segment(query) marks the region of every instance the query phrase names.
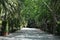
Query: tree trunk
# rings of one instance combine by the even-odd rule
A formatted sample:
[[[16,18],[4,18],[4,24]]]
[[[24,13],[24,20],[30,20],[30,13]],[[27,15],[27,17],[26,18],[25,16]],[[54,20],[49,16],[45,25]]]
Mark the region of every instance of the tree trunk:
[[[47,7],[50,11],[51,13],[52,18],[53,22],[52,20],[54,26],[53,27],[53,31],[52,29],[54,35],[56,30],[57,25],[56,23],[57,21],[57,19],[55,13],[56,15],[56,11],[55,11],[53,6],[52,8],[54,9],[51,9],[51,8],[47,3],[43,1],[43,2]],[[54,5],[55,5],[55,4],[54,3]]]

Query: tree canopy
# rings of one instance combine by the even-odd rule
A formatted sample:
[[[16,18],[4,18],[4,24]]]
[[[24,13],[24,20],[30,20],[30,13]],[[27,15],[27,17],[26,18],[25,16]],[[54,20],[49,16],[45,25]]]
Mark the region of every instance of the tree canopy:
[[[17,29],[25,26],[28,27],[26,26],[31,27],[39,28],[45,31],[55,34],[56,33],[60,33],[60,28],[59,30],[60,26],[60,9],[59,11],[60,7],[60,0],[0,0],[0,20],[2,21],[2,25],[5,24],[6,26],[5,27],[5,31],[6,29],[9,30],[7,29],[13,30],[15,27]],[[6,23],[4,23],[5,20]],[[4,27],[3,26],[3,28],[4,28]]]

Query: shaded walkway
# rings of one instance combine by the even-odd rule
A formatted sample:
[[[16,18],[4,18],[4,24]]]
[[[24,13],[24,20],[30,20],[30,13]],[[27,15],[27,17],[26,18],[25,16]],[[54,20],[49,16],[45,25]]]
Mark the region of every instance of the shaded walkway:
[[[4,37],[0,37],[0,40],[3,40],[1,39],[6,40],[60,40],[60,37],[56,36],[54,36],[51,34],[46,33],[40,30],[41,29],[29,28],[22,28],[22,29],[17,31],[17,32],[11,34],[6,37],[2,38]]]

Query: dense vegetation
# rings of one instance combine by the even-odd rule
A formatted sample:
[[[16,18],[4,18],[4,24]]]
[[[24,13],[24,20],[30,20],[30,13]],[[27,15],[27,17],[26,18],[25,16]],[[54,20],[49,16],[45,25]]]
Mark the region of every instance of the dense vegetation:
[[[59,11],[60,7],[60,0],[0,0],[0,21],[1,31],[4,32],[9,32],[14,31],[15,28],[17,30],[22,28],[23,27],[33,27],[31,28],[35,27],[33,28],[39,28],[47,32],[49,32],[55,34],[59,34],[60,32],[60,9]]]

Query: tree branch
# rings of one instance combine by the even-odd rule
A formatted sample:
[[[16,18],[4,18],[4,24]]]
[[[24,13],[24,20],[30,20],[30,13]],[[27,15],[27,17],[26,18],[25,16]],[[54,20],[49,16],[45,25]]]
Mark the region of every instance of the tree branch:
[[[51,12],[53,12],[53,11],[45,1],[42,2],[48,7]]]

